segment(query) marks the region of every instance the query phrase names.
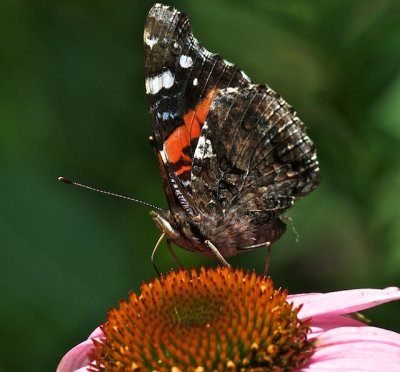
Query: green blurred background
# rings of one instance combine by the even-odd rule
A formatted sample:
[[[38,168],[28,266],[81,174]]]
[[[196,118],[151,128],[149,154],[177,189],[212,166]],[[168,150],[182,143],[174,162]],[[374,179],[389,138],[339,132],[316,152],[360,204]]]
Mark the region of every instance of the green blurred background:
[[[138,290],[140,283],[155,276],[150,260],[150,254],[159,235],[145,207],[57,183],[57,176],[62,175],[106,189],[130,195],[165,207],[166,203],[153,153],[147,140],[151,130],[144,87],[142,33],[151,1],[40,1],[2,0],[0,7],[0,245],[1,371],[51,371],[69,348],[81,341],[105,318],[106,312],[131,290]],[[400,2],[396,0],[242,1],[203,0],[169,2],[190,15],[195,34],[209,50],[219,53],[245,70],[254,82],[267,83],[297,109],[318,149],[323,181],[318,189],[295,206],[288,214],[300,236],[298,244],[292,229],[273,247],[271,273],[277,286],[288,287],[290,292],[325,291],[359,287],[380,287],[400,285]],[[400,331],[400,303],[393,303],[365,313],[378,326]],[[265,253],[261,250],[232,259],[234,265],[261,271]],[[187,266],[213,263],[177,249],[178,255]],[[157,255],[158,266],[165,272],[175,265],[164,247]]]

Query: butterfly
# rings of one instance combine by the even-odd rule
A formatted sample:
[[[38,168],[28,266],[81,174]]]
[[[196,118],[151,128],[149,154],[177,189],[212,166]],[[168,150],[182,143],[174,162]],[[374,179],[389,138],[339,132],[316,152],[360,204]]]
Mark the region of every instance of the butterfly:
[[[152,259],[162,238],[166,237],[169,248],[171,242],[186,250],[215,258],[224,265],[229,265],[225,258],[261,247],[268,247],[283,235],[286,228],[281,216],[299,198],[311,192],[319,184],[320,176],[315,146],[305,132],[305,127],[293,108],[278,94],[265,84],[252,84],[249,77],[236,66],[204,48],[193,35],[189,19],[186,14],[169,6],[155,4],[149,12],[144,31],[145,88],[149,103],[153,132],[150,138],[156,155],[168,204],[168,210],[150,212],[152,218],[162,234],[153,252]]]

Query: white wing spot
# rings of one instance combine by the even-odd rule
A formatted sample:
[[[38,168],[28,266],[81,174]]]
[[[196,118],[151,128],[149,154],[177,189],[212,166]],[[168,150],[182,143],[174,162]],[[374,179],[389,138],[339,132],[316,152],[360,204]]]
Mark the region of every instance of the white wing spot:
[[[147,45],[152,49],[154,45],[158,42],[158,38],[156,37],[147,37],[145,40],[146,45]]]
[[[205,151],[206,143],[206,137],[203,135],[201,135],[198,140],[198,141],[195,152],[193,157],[194,161],[203,159]],[[202,131],[206,132],[208,129],[208,125],[207,121],[203,124]]]
[[[165,164],[167,162],[167,158],[166,154],[164,150],[160,150],[159,152],[162,159]]]
[[[207,139],[205,142],[205,149],[203,159],[210,158],[216,157],[216,155],[213,150],[211,141],[209,140],[211,139]]]
[[[175,79],[175,76],[168,70],[165,71],[155,76],[154,76],[146,78],[145,84],[146,88],[146,93],[149,94],[156,94],[163,88],[168,89],[172,87],[174,83]]]
[[[158,119],[165,121],[174,119],[177,115],[176,113],[165,111],[167,112],[157,112],[156,116],[157,116]]]
[[[229,87],[225,89],[227,93],[236,93],[240,90],[236,87]]]
[[[193,85],[196,86],[198,85],[198,78],[194,78],[193,81]]]
[[[180,60],[179,62],[181,67],[184,68],[188,68],[192,66],[193,65],[193,61],[191,57],[189,56],[182,55],[180,56]]]

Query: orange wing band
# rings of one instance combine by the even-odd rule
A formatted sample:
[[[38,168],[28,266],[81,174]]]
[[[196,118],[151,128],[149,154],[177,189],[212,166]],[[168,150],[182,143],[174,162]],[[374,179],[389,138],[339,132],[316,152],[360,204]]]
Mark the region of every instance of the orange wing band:
[[[213,90],[208,93],[205,99],[200,102],[194,109],[187,112],[183,117],[183,123],[173,131],[166,141],[165,144],[165,151],[169,161],[174,164],[175,164],[181,161],[186,161],[191,162],[191,156],[184,153],[185,148],[190,147],[192,139],[198,139],[200,135],[201,129],[204,123],[212,101],[217,93]],[[191,165],[182,165],[176,172],[177,176],[185,172],[191,170]]]

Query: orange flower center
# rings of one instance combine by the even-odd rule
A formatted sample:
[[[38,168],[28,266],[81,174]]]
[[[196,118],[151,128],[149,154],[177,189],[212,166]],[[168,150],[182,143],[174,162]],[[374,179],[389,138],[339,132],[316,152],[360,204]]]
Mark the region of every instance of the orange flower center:
[[[280,370],[289,370],[296,369],[310,357],[314,350],[314,342],[306,339],[311,321],[301,322],[297,317],[300,308],[295,308],[286,301],[286,291],[274,290],[272,280],[238,270],[234,271],[227,268],[208,269],[210,270],[172,272],[165,276],[141,287],[141,295],[131,294],[128,302],[122,301],[119,308],[109,311],[108,320],[102,327],[105,337],[101,342],[96,342],[97,361],[95,366],[90,367],[94,371],[136,371],[210,371],[243,370],[247,371]]]

